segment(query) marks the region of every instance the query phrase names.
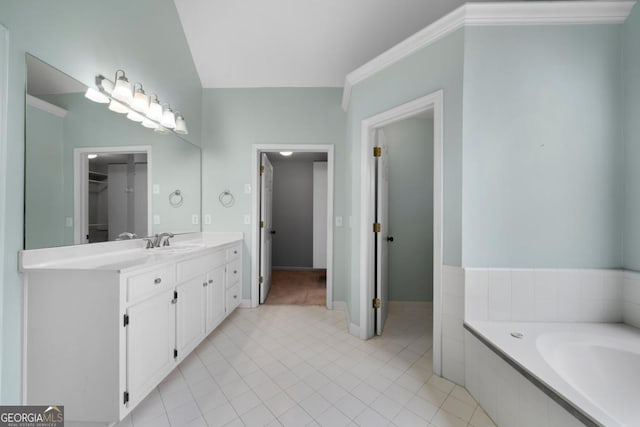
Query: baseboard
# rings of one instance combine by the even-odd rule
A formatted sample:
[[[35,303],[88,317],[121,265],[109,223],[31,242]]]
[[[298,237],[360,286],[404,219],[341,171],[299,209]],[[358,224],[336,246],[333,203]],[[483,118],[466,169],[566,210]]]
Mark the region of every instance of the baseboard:
[[[239,307],[240,308],[252,308],[252,303],[251,299],[242,299],[240,304]]]
[[[351,322],[349,310],[347,305],[345,301],[333,301],[333,309],[338,310],[345,311],[347,319],[348,330],[350,334],[360,338],[360,326],[356,325]]]

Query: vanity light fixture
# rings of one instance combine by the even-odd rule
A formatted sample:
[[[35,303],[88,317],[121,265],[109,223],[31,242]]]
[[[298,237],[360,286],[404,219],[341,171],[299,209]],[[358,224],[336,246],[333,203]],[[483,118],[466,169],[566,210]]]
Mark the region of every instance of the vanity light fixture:
[[[294,153],[291,151],[282,151],[279,153],[283,156],[287,157],[292,155]]]
[[[115,74],[115,83],[100,74],[95,78],[97,89],[89,88],[84,95],[92,101],[102,103],[109,103],[109,110],[122,114],[127,114],[127,118],[133,121],[141,123],[144,127],[152,129],[158,133],[165,134],[171,131],[177,134],[184,135],[188,134],[186,122],[183,115],[172,110],[168,103],[162,104],[156,94],[150,95],[146,94],[141,83],[137,82],[132,86],[125,74],[124,70],[118,69]]]

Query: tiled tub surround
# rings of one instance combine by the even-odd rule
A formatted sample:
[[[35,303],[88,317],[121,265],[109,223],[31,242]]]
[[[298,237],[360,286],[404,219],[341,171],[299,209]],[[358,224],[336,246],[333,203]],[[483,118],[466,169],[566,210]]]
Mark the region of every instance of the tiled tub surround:
[[[577,425],[617,427],[638,425],[640,410],[635,401],[640,392],[640,329],[618,323],[570,323],[469,321],[466,325],[467,365],[466,386],[498,425],[533,426],[574,425],[574,421],[566,421],[572,416],[557,408],[548,409],[557,403],[580,421]],[[521,338],[513,337],[512,333],[522,334]],[[529,387],[537,390],[533,394]]]
[[[629,419],[638,419],[638,415],[630,414],[634,407],[617,406],[622,400],[607,401],[607,393],[599,395],[609,381],[618,375],[621,379],[612,394],[620,397],[638,395],[640,390],[620,392],[625,374],[618,368],[640,363],[640,274],[621,270],[465,269],[464,316],[467,329],[465,333],[465,386],[499,425],[539,426],[603,425],[610,426],[630,426]],[[602,378],[572,376],[570,367],[582,366],[582,370],[592,375],[602,371],[597,359],[608,361]],[[525,330],[525,340],[511,338],[510,332]],[[640,366],[626,368],[630,375],[639,372]],[[578,416],[574,417],[556,402],[570,402],[563,405]],[[618,350],[623,343],[636,349]],[[552,365],[563,365],[565,369],[552,370]],[[588,387],[596,383],[601,387]]]

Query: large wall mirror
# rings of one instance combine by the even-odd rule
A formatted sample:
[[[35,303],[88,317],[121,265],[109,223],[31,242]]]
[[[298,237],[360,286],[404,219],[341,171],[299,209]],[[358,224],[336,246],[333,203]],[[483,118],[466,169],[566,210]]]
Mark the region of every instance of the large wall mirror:
[[[84,96],[87,86],[31,55],[27,55],[27,87],[25,140],[25,201],[24,248],[31,249],[144,237],[164,231],[176,233],[200,231],[201,193],[201,149],[175,134],[159,134],[107,109],[105,105],[92,102]]]

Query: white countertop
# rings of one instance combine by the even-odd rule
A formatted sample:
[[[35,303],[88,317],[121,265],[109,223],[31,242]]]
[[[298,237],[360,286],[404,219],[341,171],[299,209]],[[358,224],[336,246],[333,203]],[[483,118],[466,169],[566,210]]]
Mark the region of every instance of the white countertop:
[[[215,248],[243,240],[243,232],[227,232],[221,233],[203,232],[201,233],[188,233],[177,235],[171,239],[171,246],[149,249],[145,249],[145,242],[141,239],[90,244],[20,251],[20,272],[51,270],[95,270],[124,272],[168,262],[174,262],[191,256],[202,251]]]

